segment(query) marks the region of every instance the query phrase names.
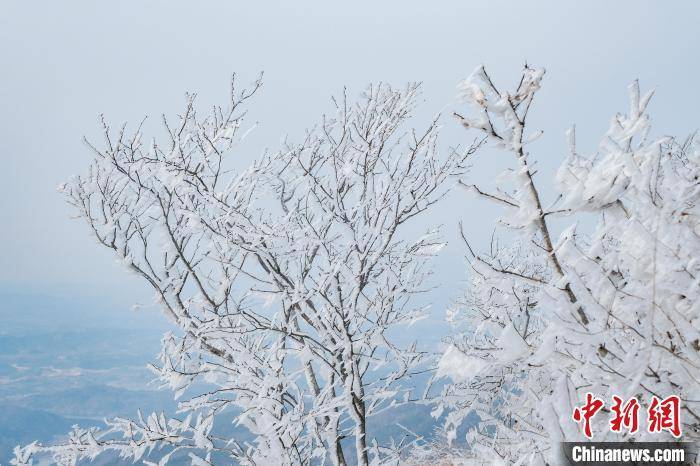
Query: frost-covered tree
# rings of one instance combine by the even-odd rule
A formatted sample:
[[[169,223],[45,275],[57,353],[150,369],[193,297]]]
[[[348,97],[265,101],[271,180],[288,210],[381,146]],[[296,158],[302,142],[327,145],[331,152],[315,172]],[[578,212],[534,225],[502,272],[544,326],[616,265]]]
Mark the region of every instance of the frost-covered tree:
[[[467,130],[481,132],[511,160],[510,168],[497,180],[495,189],[464,183],[465,188],[504,209],[499,222],[510,231],[504,239],[494,239],[487,253],[469,247],[471,283],[465,301],[450,317],[460,329],[440,362],[440,374],[452,377],[438,411],[447,410],[446,425],[451,435],[469,412],[475,411],[482,421],[467,434],[471,456],[487,464],[558,464],[558,442],[584,440],[580,426],[571,419],[574,408],[584,404],[588,391],[603,400],[607,407],[593,419],[593,439],[611,441],[672,439],[669,434],[647,434],[644,415],[653,397],[679,396],[681,400],[681,424],[684,440],[697,441],[700,437],[700,145],[694,136],[682,142],[671,137],[650,138],[650,120],[646,112],[652,93],[641,95],[636,81],[629,87],[630,105],[627,115],[615,115],[594,156],[584,156],[576,150],[574,129],[568,132],[569,154],[557,171],[554,203],[545,203],[533,156],[527,146],[542,133],[528,130],[528,116],[545,71],[526,67],[514,92],[499,89],[481,66],[461,85],[462,95],[473,113],[455,116]],[[640,402],[640,429],[636,434],[610,432],[609,425],[613,395],[626,399],[635,398]],[[551,222],[554,216],[563,228],[554,230]]]
[[[52,445],[33,444],[16,449],[14,464],[25,465],[45,456],[68,465],[109,451],[124,458],[167,463],[170,458],[190,455],[193,464],[362,464],[392,460],[402,445],[380,445],[367,439],[367,426],[381,410],[416,399],[410,378],[424,367],[426,357],[415,345],[398,345],[396,329],[420,319],[427,310],[414,304],[414,295],[425,290],[428,260],[441,248],[438,231],[429,227],[422,237],[404,227],[437,203],[465,168],[465,159],[476,147],[442,156],[437,152],[437,119],[422,132],[406,129],[420,87],[414,84],[398,91],[386,85],[370,86],[355,104],[344,97],[334,102],[334,115],[325,118],[303,141],[257,159],[249,168],[237,173],[226,160],[243,136],[244,106],[261,85],[257,81],[252,89],[233,93],[228,109],[216,108],[202,119],[196,112],[192,95],[176,124],[164,119],[165,141],[145,140],[140,126],[130,135],[124,126],[115,132],[103,122],[105,141],[101,146],[90,144],[95,156],[87,174],[73,179],[60,188],[98,241],[154,290],[159,304],[179,330],[164,336],[159,364],[153,366],[163,386],[173,390],[179,402],[179,416],[170,419],[159,413],[109,420],[107,429],[76,429],[65,444]],[[250,432],[251,441],[221,436],[216,428],[231,418]]]

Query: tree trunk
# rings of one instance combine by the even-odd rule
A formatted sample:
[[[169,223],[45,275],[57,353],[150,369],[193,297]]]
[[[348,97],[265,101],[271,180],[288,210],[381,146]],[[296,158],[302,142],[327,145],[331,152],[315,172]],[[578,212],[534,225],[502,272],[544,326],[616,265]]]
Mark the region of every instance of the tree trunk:
[[[366,426],[365,403],[363,399],[353,394],[353,406],[357,416],[355,434],[355,445],[357,456],[357,465],[366,466],[369,464],[366,440]]]

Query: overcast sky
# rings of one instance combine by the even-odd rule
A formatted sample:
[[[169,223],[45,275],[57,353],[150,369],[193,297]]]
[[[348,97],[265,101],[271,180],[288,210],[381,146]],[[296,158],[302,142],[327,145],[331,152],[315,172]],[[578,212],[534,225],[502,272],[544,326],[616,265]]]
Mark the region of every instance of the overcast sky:
[[[638,77],[643,88],[658,88],[652,108],[656,134],[684,135],[698,128],[697,109],[700,98],[698,54],[700,2],[593,1],[579,2],[418,1],[327,2],[226,2],[122,1],[114,2],[3,2],[0,17],[0,205],[2,212],[0,234],[0,289],[98,296],[110,302],[125,305],[149,295],[142,284],[124,272],[89,236],[84,224],[69,219],[70,212],[55,187],[71,175],[85,171],[90,155],[81,141],[82,135],[99,140],[98,114],[103,113],[114,126],[124,121],[136,122],[148,114],[156,122],[161,113],[172,115],[182,108],[184,91],[197,91],[202,109],[226,101],[229,77],[235,70],[244,81],[252,81],[260,70],[265,71],[265,86],[251,109],[251,119],[261,122],[239,155],[253,159],[266,148],[275,150],[284,136],[296,140],[330,108],[329,97],[347,85],[353,96],[368,82],[385,81],[399,86],[408,81],[423,81],[424,89],[417,125],[439,112],[455,109],[456,83],[483,62],[500,85],[512,84],[525,61],[548,69],[531,121],[546,134],[531,150],[544,163],[540,181],[548,183],[547,175],[565,153],[563,131],[576,122],[582,152],[593,152],[613,113],[626,110],[626,85]],[[446,218],[465,217],[470,234],[479,239],[490,233],[488,206],[453,198],[441,210]],[[444,145],[469,142],[472,138],[446,117]],[[486,177],[501,154],[485,150],[472,177]],[[444,271],[461,267],[459,245],[446,249],[452,261]]]

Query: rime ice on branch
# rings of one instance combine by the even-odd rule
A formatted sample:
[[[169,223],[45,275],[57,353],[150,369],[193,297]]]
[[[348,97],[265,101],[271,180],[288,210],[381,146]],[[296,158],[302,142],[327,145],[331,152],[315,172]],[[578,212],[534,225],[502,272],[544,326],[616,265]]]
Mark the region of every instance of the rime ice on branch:
[[[104,124],[105,144],[91,147],[96,155],[86,176],[74,178],[61,189],[98,240],[155,290],[158,301],[180,331],[164,336],[159,365],[154,368],[162,384],[178,396],[180,416],[171,420],[157,414],[109,421],[109,430],[75,430],[67,444],[52,446],[30,445],[16,450],[15,464],[29,464],[33,458],[48,454],[69,464],[109,451],[134,460],[157,457],[152,449],[163,449],[159,465],[176,455],[190,455],[193,464],[227,463],[252,464],[346,464],[354,457],[358,464],[390,460],[401,452],[403,444],[381,445],[367,439],[367,426],[382,409],[415,400],[409,379],[425,366],[425,354],[415,345],[398,345],[388,330],[416,321],[426,310],[413,304],[413,295],[424,291],[428,260],[441,248],[435,229],[412,241],[403,230],[407,222],[434,207],[465,168],[465,159],[476,147],[441,155],[437,151],[437,119],[421,132],[404,128],[413,110],[418,85],[396,90],[386,85],[370,86],[355,104],[344,96],[335,102],[335,114],[325,118],[303,141],[262,157],[239,174],[227,169],[226,159],[240,140],[247,101],[260,86],[258,81],[251,90],[233,94],[228,109],[216,108],[203,119],[197,115],[192,97],[176,124],[164,120],[167,140],[144,142],[140,128],[129,136],[124,127],[115,132]],[[254,439],[248,443],[216,435],[216,422],[228,412]]]
[[[636,81],[629,87],[630,107],[627,115],[615,114],[595,156],[583,156],[576,150],[574,129],[568,133],[570,151],[556,175],[557,201],[550,207],[542,200],[528,144],[542,133],[528,130],[527,117],[545,72],[526,66],[516,89],[510,93],[497,88],[483,67],[479,67],[461,87],[463,98],[471,108],[470,116],[454,115],[466,129],[479,131],[512,158],[512,168],[494,193],[475,185],[465,185],[474,193],[501,206],[505,213],[499,222],[517,232],[518,241],[493,242],[490,252],[480,253],[468,245],[472,281],[464,303],[453,320],[464,333],[455,335],[438,373],[452,376],[436,415],[447,408],[446,427],[451,436],[468,413],[475,411],[483,421],[467,435],[473,456],[491,461],[494,457],[520,464],[557,464],[557,442],[582,440],[583,434],[571,419],[572,410],[590,391],[605,400],[636,397],[642,405],[653,397],[680,396],[684,441],[698,441],[700,433],[700,146],[694,136],[682,142],[670,137],[650,138],[650,120],[646,112],[652,93],[641,95]],[[621,441],[629,436],[610,432],[604,416],[593,429],[595,440]],[[588,235],[577,225],[584,214],[596,216],[596,228]],[[557,237],[547,219],[559,215],[568,225]],[[637,432],[634,439],[663,440],[663,436]]]

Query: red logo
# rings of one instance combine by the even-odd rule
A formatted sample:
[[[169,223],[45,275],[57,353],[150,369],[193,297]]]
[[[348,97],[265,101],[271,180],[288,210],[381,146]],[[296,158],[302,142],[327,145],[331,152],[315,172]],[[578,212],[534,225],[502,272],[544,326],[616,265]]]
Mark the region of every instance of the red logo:
[[[680,417],[680,397],[673,395],[661,400],[654,395],[647,411],[648,415],[648,431],[651,433],[666,430],[677,438],[681,436]]]
[[[681,436],[680,409],[680,398],[674,394],[661,400],[657,396],[652,397],[647,410],[647,432],[652,433],[659,433],[665,430],[677,438]],[[613,416],[609,422],[610,431],[620,433],[625,429],[631,434],[637,433],[639,426],[639,416],[640,404],[637,398],[633,397],[626,401],[613,394],[613,403],[611,410]],[[582,425],[584,435],[588,438],[592,438],[591,420],[604,407],[605,403],[591,393],[586,393],[584,406],[574,408],[572,416],[573,420]]]
[[[590,393],[586,393],[586,404],[581,408],[575,407],[573,414],[573,420],[577,422],[583,422],[584,428],[584,435],[589,438],[591,438],[592,434],[590,422],[595,415],[604,405],[603,401],[595,397]]]
[[[623,400],[617,396],[613,396],[614,405],[611,408],[614,414],[614,418],[610,422],[610,430],[614,432],[621,432],[623,427],[627,429],[630,433],[634,433],[638,430],[639,424],[638,417],[638,413],[640,405],[636,398],[630,398],[623,406]]]

